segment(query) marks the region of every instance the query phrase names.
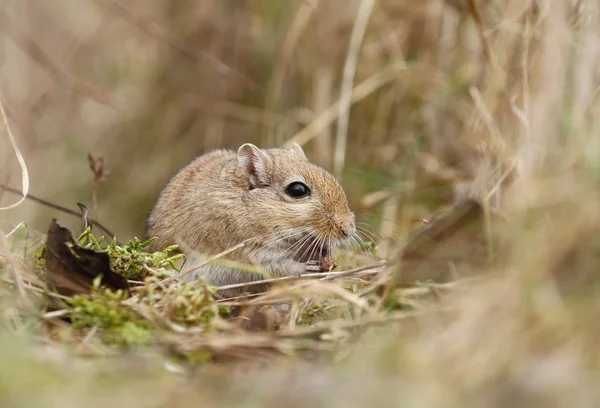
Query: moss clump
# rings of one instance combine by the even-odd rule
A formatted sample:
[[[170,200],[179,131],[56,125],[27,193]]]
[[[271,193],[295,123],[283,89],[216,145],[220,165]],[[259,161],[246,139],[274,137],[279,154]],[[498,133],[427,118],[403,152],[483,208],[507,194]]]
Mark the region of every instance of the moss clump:
[[[342,311],[343,307],[333,302],[326,301],[317,303],[311,302],[304,307],[297,322],[303,325],[310,326],[314,324],[337,318]]]
[[[65,300],[71,309],[70,317],[74,329],[87,329],[96,327],[102,331],[98,334],[103,342],[109,345],[126,346],[151,344],[159,331],[177,330],[176,325],[184,328],[201,327],[203,331],[212,331],[214,320],[219,317],[220,309],[213,296],[213,288],[202,281],[192,282],[185,281],[172,283],[168,286],[162,285],[157,277],[151,276],[145,280],[143,285],[137,287],[137,293],[130,297],[122,290],[113,291],[99,286],[101,281],[97,280],[90,295],[77,295]],[[142,316],[137,310],[144,310]]]
[[[36,273],[40,273],[44,271],[46,266],[46,248],[45,244],[43,245],[42,245],[32,254],[32,258],[34,262],[34,266]]]
[[[104,249],[102,246],[103,237],[96,239],[91,232],[91,228],[88,228],[79,236],[78,241],[81,246],[98,251],[104,251],[108,253],[111,260],[111,264],[116,272],[131,280],[143,281],[145,277],[149,274],[148,269],[157,271],[158,275],[162,277],[170,276],[169,271],[179,271],[176,261],[183,258],[183,254],[177,253],[177,245],[170,246],[159,252],[147,252],[145,249],[157,239],[155,237],[145,241],[140,241],[137,237],[123,245],[118,245],[115,238]]]
[[[124,291],[101,288],[99,278],[95,282],[91,295],[77,295],[65,300],[71,310],[70,315],[73,329],[87,329],[95,327],[101,330],[100,336],[105,344],[120,346],[143,345],[152,343],[159,330],[172,331],[178,325],[185,328],[201,327],[203,331],[212,331],[214,319],[219,317],[220,308],[214,299],[214,289],[201,280],[193,282],[186,281],[174,282],[168,285],[162,285],[156,276],[148,276],[142,285],[137,287],[137,292],[131,297]],[[143,316],[137,310],[144,310]]]
[[[127,293],[121,290],[114,291],[104,288],[95,287],[90,295],[77,295],[65,301],[71,308],[70,320],[74,329],[83,329],[96,327],[101,330],[100,335],[105,344],[123,346],[148,344],[152,342],[154,327],[129,306],[122,303],[127,297]]]
[[[154,240],[141,241],[136,238],[123,245],[118,245],[115,239],[104,247],[101,238],[94,237],[88,227],[77,239],[77,243],[84,248],[107,253],[114,271],[131,280],[137,280],[131,293],[121,290],[110,289],[102,286],[100,276],[95,280],[90,293],[83,293],[65,299],[72,328],[76,331],[98,330],[96,336],[105,344],[111,346],[124,346],[147,345],[154,343],[157,336],[166,332],[179,331],[183,328],[200,327],[203,331],[212,329],[214,319],[219,318],[221,309],[214,299],[214,289],[201,280],[192,282],[183,280],[165,284],[161,280],[179,271],[176,262],[183,254],[172,254],[178,246],[171,246],[159,252],[150,253],[145,250]],[[43,271],[45,256],[45,249],[36,256],[39,260],[37,266]],[[203,361],[205,356],[194,356]]]
[[[172,283],[167,286],[157,285],[158,281],[156,277],[148,277],[143,286],[140,287],[137,296],[140,303],[147,306],[152,310],[172,322],[186,327],[199,326],[206,328],[210,328],[214,319],[219,315],[219,308],[214,299],[214,288],[210,287],[201,279],[193,282],[184,280]]]

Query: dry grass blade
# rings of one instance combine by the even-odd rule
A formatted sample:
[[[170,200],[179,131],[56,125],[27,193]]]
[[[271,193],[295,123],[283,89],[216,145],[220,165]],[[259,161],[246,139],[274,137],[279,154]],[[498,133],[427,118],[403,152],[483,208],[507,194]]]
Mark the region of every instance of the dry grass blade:
[[[434,308],[436,309],[405,312],[396,312],[386,316],[369,316],[351,321],[346,319],[326,322],[309,327],[297,327],[293,329],[285,329],[270,333],[250,333],[238,334],[230,333],[226,335],[212,337],[171,335],[165,337],[164,342],[179,353],[188,353],[201,350],[206,350],[212,352],[215,358],[233,358],[251,360],[260,357],[269,357],[269,354],[257,353],[259,350],[266,353],[275,351],[287,355],[295,355],[300,352],[309,350],[314,351],[334,350],[337,340],[348,336],[349,331],[371,327],[382,327],[428,315],[438,314],[442,315],[454,312],[453,308]],[[332,334],[328,342],[328,333]]]
[[[473,17],[476,23],[477,28],[479,36],[482,46],[484,55],[488,63],[493,64],[493,59],[490,46],[485,35],[484,25],[479,8],[477,4],[477,0],[467,0],[468,6]]]
[[[289,338],[276,337],[260,334],[249,335],[251,334],[234,335],[228,334],[227,336],[203,337],[200,336],[196,337],[170,336],[165,338],[164,342],[179,353],[188,353],[203,350],[211,352],[215,359],[233,359],[252,360],[272,357],[269,353],[274,351],[284,355],[290,356],[302,351],[310,350],[313,351],[322,351],[325,349],[331,349],[331,346],[324,343],[307,339],[288,337]]]
[[[164,279],[159,283],[163,285],[186,276],[187,275],[193,272],[197,269],[212,262],[221,258],[227,255],[244,247],[247,244],[244,242],[236,245],[222,252],[217,254],[206,260],[196,265],[191,266],[180,273],[176,275]]]
[[[366,79],[357,85],[352,91],[350,100],[351,104],[346,108],[350,109],[350,105],[359,101],[365,98],[383,86],[397,78],[398,74],[407,68],[403,64],[394,64]],[[315,119],[305,128],[287,141],[283,146],[290,147],[294,142],[302,145],[307,143],[319,134],[339,116],[341,100],[338,100]]]
[[[267,103],[267,106],[276,106],[280,99],[284,86],[287,68],[292,56],[303,33],[308,26],[315,8],[312,4],[302,3],[299,8],[291,25],[284,39],[280,48],[280,53],[272,81],[273,90],[269,97],[271,101]]]
[[[32,204],[1,213],[0,258],[0,387],[14,406],[294,406],[361,407],[370,405],[420,407],[598,407],[597,374],[600,370],[600,308],[598,298],[600,255],[600,77],[600,2],[588,0],[518,1],[479,0],[409,1],[339,0],[286,2],[221,0],[180,2],[107,0],[38,2],[3,1],[2,100],[32,180],[31,188],[50,201],[77,203],[92,194],[84,153],[91,151],[109,160],[113,176],[101,186],[99,209],[124,238],[142,237],[147,212],[167,179],[194,157],[219,147],[234,150],[247,141],[264,147],[299,142],[310,159],[328,169],[343,170],[343,186],[352,208],[365,204],[357,218],[356,250],[339,251],[337,272],[313,273],[214,288],[188,274],[209,262],[246,270],[228,259],[242,244],[214,257],[189,257],[180,274],[163,280],[180,259],[169,251],[134,253],[139,240],[110,250],[120,273],[135,269],[134,293],[97,291],[71,299],[46,292],[47,259],[37,259],[35,232],[46,229],[51,210]],[[7,174],[18,166],[8,139],[0,137],[0,180],[16,184]],[[105,86],[125,109],[112,109],[89,98],[103,99],[77,78]],[[222,300],[225,290],[269,285],[269,291]],[[431,218],[434,209],[456,204],[458,208]],[[101,163],[91,159],[96,182],[103,173]],[[17,196],[1,197],[4,203],[30,194],[15,188]],[[461,201],[472,193],[478,201]]]
[[[358,9],[351,36],[347,56],[344,66],[341,93],[338,106],[338,122],[335,142],[334,159],[334,173],[337,178],[341,180],[342,172],[344,165],[346,148],[347,144],[348,128],[352,91],[358,58],[366,27],[370,18],[372,8],[374,4],[374,0],[362,0]]]
[[[7,133],[9,140],[19,164],[21,168],[22,198],[18,201],[10,205],[4,207],[0,207],[0,210],[7,210],[15,208],[19,206],[26,198],[29,191],[29,176],[28,172],[27,165],[12,133],[8,119],[6,115],[2,101],[0,99],[0,112],[2,115],[6,133]]]
[[[346,330],[358,328],[363,328],[373,326],[383,326],[428,315],[449,313],[456,310],[451,307],[436,307],[428,309],[412,311],[407,311],[395,312],[385,316],[377,315],[351,321],[344,319],[336,320],[314,325],[311,327],[301,327],[288,331],[283,330],[277,333],[277,336],[285,338],[288,337],[309,337],[322,334],[326,332],[341,330]]]
[[[345,271],[328,272],[301,274],[303,275],[285,277],[273,278],[261,280],[238,284],[225,285],[216,288],[217,291],[222,291],[260,285],[285,282],[295,281],[309,279],[332,280],[340,278],[345,278],[359,275],[372,274],[376,274],[380,272],[382,268],[386,265],[386,261],[380,261],[375,263]]]
[[[9,251],[9,245],[5,236],[0,232],[0,253],[5,253],[7,265],[1,265],[0,266],[0,270],[4,270],[6,266],[13,276],[13,282],[17,290],[20,299],[24,306],[31,307],[33,303],[26,284],[22,274],[23,266],[21,262]]]

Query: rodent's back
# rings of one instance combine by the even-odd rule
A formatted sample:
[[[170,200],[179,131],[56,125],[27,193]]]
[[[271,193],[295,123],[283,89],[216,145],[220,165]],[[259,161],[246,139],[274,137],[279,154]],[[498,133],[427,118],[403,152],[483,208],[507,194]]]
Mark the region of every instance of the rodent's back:
[[[235,195],[236,189],[234,178],[227,174],[233,172],[236,161],[236,152],[225,150],[218,150],[198,157],[176,173],[161,192],[158,200],[151,212],[147,222],[147,236],[158,238],[149,250],[158,250],[174,244],[195,248],[201,245],[202,238],[214,235],[213,224],[207,225],[207,218],[214,217],[222,221],[230,216],[223,217],[223,209],[217,201],[227,195]],[[236,197],[229,197],[230,201]]]

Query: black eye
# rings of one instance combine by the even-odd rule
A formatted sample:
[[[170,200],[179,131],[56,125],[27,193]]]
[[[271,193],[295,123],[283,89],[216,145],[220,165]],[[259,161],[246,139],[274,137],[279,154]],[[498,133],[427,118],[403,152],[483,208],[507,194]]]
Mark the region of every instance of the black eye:
[[[309,195],[310,193],[310,189],[304,183],[300,182],[293,182],[288,185],[285,191],[288,196],[295,198],[302,198]]]

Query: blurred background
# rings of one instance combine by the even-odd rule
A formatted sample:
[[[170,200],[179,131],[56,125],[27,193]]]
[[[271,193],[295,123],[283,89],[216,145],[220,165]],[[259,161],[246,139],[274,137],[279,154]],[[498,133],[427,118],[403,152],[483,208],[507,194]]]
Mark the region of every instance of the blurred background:
[[[3,0],[0,5],[0,99],[29,170],[32,194],[75,210],[79,201],[123,240],[144,234],[144,222],[162,187],[175,172],[198,155],[217,148],[236,148],[247,141],[266,148],[300,141],[312,160],[338,175],[363,226],[378,241],[383,257],[435,210],[473,193],[505,217],[495,264],[479,268],[486,280],[452,282],[438,292],[430,286],[411,287],[397,296],[403,301],[419,291],[432,300],[412,302],[416,311],[438,309],[445,313],[400,319],[362,335],[355,346],[326,337],[341,350],[325,370],[298,371],[304,362],[261,365],[266,371],[237,382],[226,368],[213,383],[201,377],[183,392],[161,368],[152,383],[132,364],[118,381],[89,365],[83,376],[55,349],[24,346],[23,335],[0,346],[0,391],[51,406],[106,406],[108,399],[130,406],[173,406],[173,399],[189,400],[189,405],[240,398],[238,406],[316,406],[367,406],[377,401],[409,407],[522,406],[598,407],[600,363],[600,278],[600,205],[600,3],[596,0],[69,0]],[[43,234],[54,216],[73,230],[80,229],[80,220],[28,201],[14,209],[0,212],[0,230],[9,231],[20,222]],[[0,134],[0,183],[21,188],[21,170],[4,129]],[[388,304],[349,292],[354,310],[345,321],[356,324],[361,318],[387,318]],[[0,310],[15,332],[24,332],[19,302],[7,297]],[[10,258],[0,241],[0,261],[14,263],[15,280],[28,269]],[[479,255],[461,239],[448,254],[460,249],[468,262]],[[0,191],[0,207],[16,202],[18,196]],[[126,362],[119,357],[98,361],[112,369]],[[22,319],[37,331],[40,312],[32,319]],[[319,300],[326,295],[313,292],[302,295]],[[447,270],[455,264],[440,256]],[[37,360],[52,361],[52,371]],[[489,254],[485,235],[483,257]]]
[[[31,194],[77,210],[76,202],[85,203],[96,217],[123,239],[144,234],[144,221],[161,188],[176,171],[198,155],[217,148],[235,148],[247,141],[267,148],[295,140],[301,142],[311,159],[339,176],[358,215],[381,240],[393,236],[398,220],[409,226],[463,194],[465,186],[471,188],[478,173],[486,183],[501,164],[469,88],[481,89],[487,101],[495,101],[489,112],[499,119],[510,103],[497,97],[509,91],[520,74],[518,36],[499,24],[509,11],[518,20],[529,14],[526,2],[484,1],[479,6],[493,39],[493,30],[503,30],[496,64],[515,66],[497,79],[468,1],[382,1],[330,0],[325,1],[219,0],[205,1],[121,0],[9,0],[3,2],[0,12],[0,96],[30,172]],[[24,220],[31,229],[45,232],[53,215],[69,226],[79,226],[78,220],[28,201],[19,208],[0,214],[5,230]],[[0,182],[19,189],[21,174],[7,137],[0,138]],[[104,162],[104,175],[94,177],[88,155]],[[349,115],[340,115],[339,107],[354,88]],[[3,192],[0,204],[7,205],[19,197]]]

